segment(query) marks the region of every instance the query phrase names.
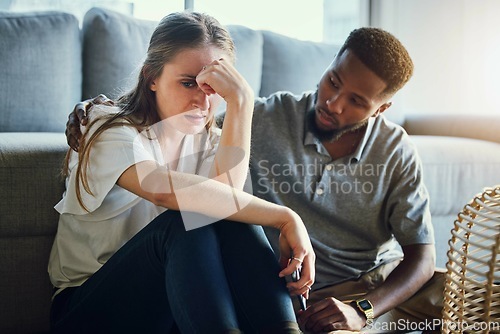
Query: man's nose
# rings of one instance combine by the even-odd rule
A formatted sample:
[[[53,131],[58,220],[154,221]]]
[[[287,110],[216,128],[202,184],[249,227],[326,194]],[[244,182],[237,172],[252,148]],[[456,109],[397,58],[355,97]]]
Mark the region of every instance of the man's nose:
[[[343,103],[341,97],[337,95],[332,95],[326,100],[326,104],[329,111],[329,112],[337,114],[341,114],[343,111]]]

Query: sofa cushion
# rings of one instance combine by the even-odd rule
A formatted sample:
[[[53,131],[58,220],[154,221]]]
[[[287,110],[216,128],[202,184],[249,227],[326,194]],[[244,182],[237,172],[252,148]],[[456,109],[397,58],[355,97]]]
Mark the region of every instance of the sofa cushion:
[[[150,38],[158,22],[142,20],[109,10],[100,8],[93,8],[84,16],[83,31],[83,43],[84,47],[83,60],[83,97],[86,99],[102,93],[112,98],[116,98],[133,87],[145,57]],[[261,33],[243,26],[232,25],[227,27],[235,43],[237,55],[236,67],[242,74],[257,93],[260,89],[260,85],[262,66],[262,46],[263,42]]]
[[[469,203],[475,195],[482,192],[485,187],[494,187],[500,183],[500,144],[481,140],[464,138],[440,136],[411,136],[421,157],[423,165],[424,180],[429,192],[431,203],[431,215],[456,215],[461,211],[465,204]]]
[[[260,31],[253,30],[244,26],[232,25],[228,25],[227,28],[235,44],[236,50],[236,62],[235,66],[247,81],[254,91],[255,96],[258,96],[261,86],[262,72],[263,56],[263,52],[262,48],[263,44],[263,37]]]
[[[58,214],[53,207],[61,199],[64,188],[64,182],[60,172],[67,147],[65,133],[0,133],[0,238],[15,238],[27,236],[54,235],[57,228]]]
[[[57,12],[42,12],[10,13],[0,12],[0,78],[0,131],[38,131],[43,132],[58,131],[63,132],[69,111],[73,109],[74,104],[81,100],[81,50],[80,31],[77,19],[69,14]]]
[[[150,37],[158,22],[141,20],[109,10],[98,8],[93,8],[85,14],[82,28],[83,34],[83,91],[82,95],[84,99],[90,98],[102,93],[111,98],[115,98],[132,88],[137,79],[137,76],[145,56]]]
[[[261,32],[243,26],[233,25],[228,25],[227,28],[234,42],[236,49],[236,61],[235,66],[237,69],[247,81],[252,89],[256,97],[258,96],[261,85],[262,72],[263,54],[262,48],[263,42],[263,38]],[[216,114],[219,114],[226,110],[226,104],[223,100],[216,110]]]
[[[339,48],[335,45],[307,41],[303,41],[272,32],[268,31],[262,31],[264,40],[263,55],[262,83],[261,85],[260,96],[267,96],[277,91],[283,90],[298,94],[308,90],[315,90],[323,73],[332,61]]]

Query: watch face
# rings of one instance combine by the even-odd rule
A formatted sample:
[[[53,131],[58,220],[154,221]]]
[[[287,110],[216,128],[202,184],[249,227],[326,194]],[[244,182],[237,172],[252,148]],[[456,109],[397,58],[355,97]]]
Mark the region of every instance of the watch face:
[[[366,310],[370,310],[372,308],[370,304],[367,300],[360,300],[358,303],[358,304],[362,309],[366,311]]]

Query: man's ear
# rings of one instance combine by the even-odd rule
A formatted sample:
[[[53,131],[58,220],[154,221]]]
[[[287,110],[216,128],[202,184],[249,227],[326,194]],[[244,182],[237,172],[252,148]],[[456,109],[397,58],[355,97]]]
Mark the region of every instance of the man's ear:
[[[392,102],[386,102],[378,108],[372,116],[373,117],[375,117],[382,113],[386,110],[391,106],[392,106]]]

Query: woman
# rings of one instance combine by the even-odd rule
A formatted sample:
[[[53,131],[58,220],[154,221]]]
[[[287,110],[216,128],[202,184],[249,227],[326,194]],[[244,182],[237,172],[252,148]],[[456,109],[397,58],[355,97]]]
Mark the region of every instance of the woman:
[[[80,143],[78,154],[69,150],[66,161],[67,189],[63,198],[56,206],[60,214],[58,230],[49,261],[49,274],[56,289],[51,312],[52,331],[56,333],[147,333],[166,332],[197,333],[238,333],[240,329],[248,333],[299,333],[288,293],[307,296],[314,279],[314,254],[305,228],[299,217],[291,210],[259,199],[242,191],[248,170],[253,95],[247,83],[233,67],[234,46],[227,31],[208,15],[194,13],[175,13],[164,18],[153,33],[137,86],[118,100],[117,107],[96,106]],[[281,271],[260,227],[253,224],[277,227],[281,232]],[[227,107],[222,135],[212,128],[213,114],[220,96],[226,100]],[[282,277],[292,274],[302,266],[302,278],[285,286]]]

